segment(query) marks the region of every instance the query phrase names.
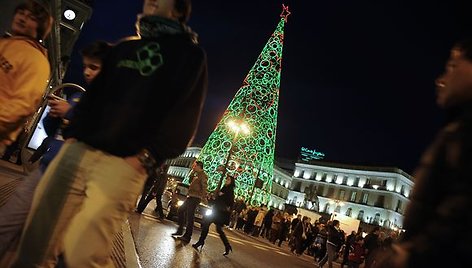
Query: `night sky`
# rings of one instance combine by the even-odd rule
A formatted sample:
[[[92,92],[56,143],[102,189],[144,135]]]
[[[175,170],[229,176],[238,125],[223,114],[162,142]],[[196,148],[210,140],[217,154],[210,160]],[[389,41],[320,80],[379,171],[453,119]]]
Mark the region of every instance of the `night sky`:
[[[285,28],[285,32],[277,132],[276,157],[296,159],[302,146],[326,153],[326,161],[347,164],[382,166],[395,166],[411,174],[427,144],[431,142],[444,119],[442,111],[435,105],[434,79],[441,73],[453,42],[471,32],[472,23],[468,19],[466,1],[424,1],[428,4],[412,3],[417,1],[355,1],[349,0],[327,1],[301,0],[242,0],[238,1],[194,0],[192,17],[189,24],[200,35],[200,44],[207,51],[209,71],[209,90],[195,142],[203,145],[277,25],[283,1],[289,5],[292,13]],[[115,42],[121,38],[133,34],[136,15],[141,9],[142,1],[118,0],[96,0],[91,18],[85,25],[74,50],[65,81],[84,84],[81,75],[81,64],[78,50],[86,44],[98,39]]]

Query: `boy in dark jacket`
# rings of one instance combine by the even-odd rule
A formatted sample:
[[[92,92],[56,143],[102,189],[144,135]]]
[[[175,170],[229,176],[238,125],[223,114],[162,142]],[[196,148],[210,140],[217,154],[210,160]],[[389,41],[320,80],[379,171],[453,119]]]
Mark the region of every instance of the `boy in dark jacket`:
[[[39,185],[28,220],[29,224],[24,229],[15,267],[53,266],[58,255],[62,250],[67,267],[104,267],[111,261],[110,253],[114,234],[120,229],[123,221],[135,207],[137,196],[141,193],[146,175],[146,165],[153,162],[159,165],[167,159],[175,157],[182,153],[193,138],[200,116],[206,92],[207,82],[207,67],[205,51],[197,45],[195,35],[185,24],[189,17],[191,8],[190,0],[159,0],[145,0],[142,13],[137,22],[138,37],[129,38],[115,45],[104,62],[102,70],[76,107],[68,132],[63,134],[67,140],[48,168]],[[175,121],[186,127],[176,128]]]

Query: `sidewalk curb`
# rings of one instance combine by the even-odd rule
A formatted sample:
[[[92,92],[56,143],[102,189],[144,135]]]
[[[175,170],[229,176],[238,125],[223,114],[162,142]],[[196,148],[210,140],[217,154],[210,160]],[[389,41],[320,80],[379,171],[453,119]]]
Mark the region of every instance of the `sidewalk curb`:
[[[126,220],[122,227],[124,244],[125,257],[126,261],[126,266],[130,268],[142,268],[136,248],[128,220]]]

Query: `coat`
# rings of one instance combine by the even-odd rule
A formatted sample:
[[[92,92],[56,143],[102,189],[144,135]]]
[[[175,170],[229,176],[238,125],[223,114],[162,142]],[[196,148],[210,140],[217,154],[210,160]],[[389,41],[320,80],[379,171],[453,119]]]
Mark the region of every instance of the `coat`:
[[[213,222],[220,225],[228,225],[230,220],[231,213],[231,209],[233,205],[234,201],[234,185],[230,186],[224,185],[220,190],[218,194],[213,203]]]

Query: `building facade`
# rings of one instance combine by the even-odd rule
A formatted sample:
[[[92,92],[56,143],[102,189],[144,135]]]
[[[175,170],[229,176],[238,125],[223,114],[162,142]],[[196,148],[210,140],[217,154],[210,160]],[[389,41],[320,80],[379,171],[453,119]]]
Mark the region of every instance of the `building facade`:
[[[409,201],[409,196],[414,184],[412,176],[397,168],[356,166],[330,163],[318,161],[312,161],[308,163],[296,163],[292,176],[279,179],[284,186],[289,184],[289,191],[287,199],[287,203],[328,214],[336,213],[358,219],[362,222],[380,226],[390,229],[401,229],[403,225],[403,217],[405,209]]]
[[[289,204],[324,214],[331,214],[336,213],[357,219],[364,223],[375,225],[390,229],[401,229],[403,225],[403,217],[405,209],[409,201],[409,196],[414,185],[413,178],[408,174],[398,168],[384,167],[371,167],[340,164],[317,161],[310,161],[309,163],[303,162],[294,163],[291,168],[275,163],[273,173],[273,182],[271,190],[271,196],[268,206],[283,210],[286,204]],[[182,181],[190,171],[192,164],[198,157],[201,151],[201,147],[188,147],[184,153],[176,158],[168,160],[169,168],[168,174],[176,180]]]
[[[194,162],[198,157],[201,151],[202,147],[188,147],[184,153],[177,157],[166,161],[169,167],[167,174],[172,178],[178,181],[183,181],[186,176],[190,173],[192,166]]]

